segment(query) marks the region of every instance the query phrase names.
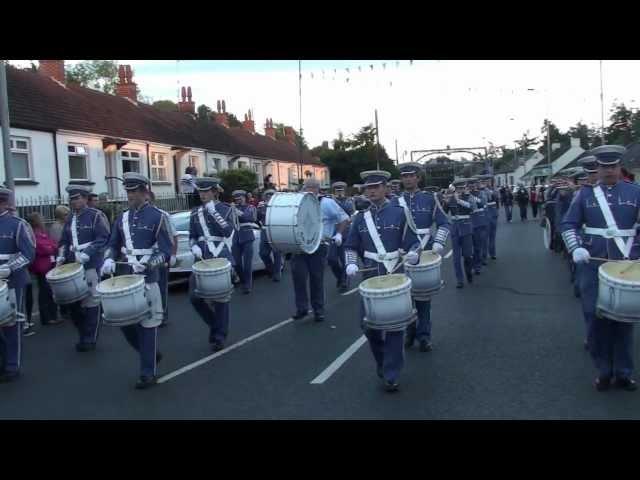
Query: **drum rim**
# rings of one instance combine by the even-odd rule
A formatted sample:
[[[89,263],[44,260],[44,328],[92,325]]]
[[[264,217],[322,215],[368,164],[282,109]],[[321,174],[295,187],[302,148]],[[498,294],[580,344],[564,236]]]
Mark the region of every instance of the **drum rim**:
[[[84,268],[82,263],[77,262],[73,262],[61,265],[50,270],[45,276],[47,280],[55,282],[67,280],[71,278],[84,272]],[[49,275],[54,271],[63,266],[71,265],[75,263],[80,270],[69,272],[64,275],[60,276],[55,276]]]
[[[607,263],[614,263],[612,262],[606,262],[598,267],[598,274],[601,279],[607,282],[624,286],[628,286],[640,288],[640,281],[634,282],[635,281],[621,279],[614,277],[609,274],[601,268]]]
[[[231,270],[231,263],[228,259],[220,257],[216,257],[216,259],[223,260],[227,262],[224,266],[218,267],[214,269],[199,269],[195,267],[199,264],[205,260],[200,260],[192,265],[192,272],[199,274],[205,274],[221,273],[227,270]],[[205,259],[208,260],[213,260],[211,259]]]
[[[99,288],[103,283],[111,280],[111,278],[106,278],[108,279],[103,280],[96,285],[96,291],[102,295],[120,294],[124,293],[128,289],[132,289],[139,288],[139,283],[137,282],[131,285],[120,290],[113,291],[103,291]],[[112,278],[133,277],[139,277],[138,280],[142,280],[142,284],[143,288],[144,286],[145,275],[134,274],[129,274],[125,275],[121,275]]]
[[[440,258],[429,263],[424,263],[413,264],[405,263],[404,266],[405,271],[414,270],[412,271],[417,271],[431,269],[442,264],[442,258],[439,254],[435,254]]]
[[[359,290],[361,294],[366,293],[369,297],[376,296],[386,296],[389,294],[393,294],[403,292],[411,289],[413,283],[410,277],[403,273],[395,273],[389,275],[400,276],[404,276],[407,283],[403,283],[403,284],[396,287],[389,288],[383,289],[385,290],[377,289],[367,288],[364,284],[369,280],[379,277],[383,277],[388,275],[379,275],[372,277],[366,279],[361,282],[359,286]]]
[[[604,309],[597,305],[596,309],[596,313],[602,317],[604,317],[610,320],[625,323],[640,323],[640,316],[636,317],[630,317],[617,315],[614,313]],[[633,318],[637,320],[625,320]]]
[[[314,254],[318,249],[322,241],[322,215],[320,207],[320,202],[309,192],[276,192],[271,198],[267,205],[274,208],[268,208],[265,219],[265,230],[267,237],[268,243],[273,246],[274,245],[272,231],[272,227],[279,227],[284,228],[291,233],[286,236],[294,243],[278,241],[274,243],[278,246],[278,251],[285,253],[295,253],[301,251],[306,254]],[[296,241],[298,237],[295,230],[298,226],[297,220],[300,207],[307,197],[313,198],[312,202],[316,205],[321,226],[317,239],[310,247],[306,244],[302,245]],[[295,209],[293,216],[294,220],[294,224],[272,224],[271,221],[275,207],[288,208]],[[286,197],[297,199],[297,202],[290,205],[271,205],[276,197]]]
[[[388,324],[374,323],[368,320],[366,316],[363,317],[363,323],[367,328],[375,330],[389,331],[394,330],[402,330],[412,323],[417,320],[417,309],[412,307],[412,313],[408,318],[392,324]],[[384,326],[389,328],[374,328],[378,326]]]

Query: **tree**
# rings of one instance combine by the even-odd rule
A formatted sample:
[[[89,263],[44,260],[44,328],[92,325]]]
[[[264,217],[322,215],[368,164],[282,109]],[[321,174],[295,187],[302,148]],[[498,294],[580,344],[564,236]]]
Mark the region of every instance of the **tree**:
[[[197,117],[199,121],[205,122],[209,121],[210,116],[212,111],[207,105],[203,104],[197,107]]]
[[[540,131],[541,133],[540,137],[542,138],[541,145],[538,149],[539,152],[544,155],[547,156],[549,149],[547,140],[550,140],[551,146],[555,143],[559,143],[563,146],[568,146],[570,141],[568,133],[562,133],[554,123],[547,119],[546,118]],[[547,134],[547,124],[548,122],[549,134]]]
[[[162,111],[170,112],[174,112],[178,111],[178,107],[176,103],[170,100],[161,100],[153,102],[152,106]]]
[[[285,125],[282,123],[274,123],[274,127],[276,135],[276,140],[286,140],[285,131]],[[301,147],[304,149],[308,149],[308,146],[304,137],[299,134],[295,129],[293,129],[295,138],[295,142],[299,149]]]
[[[634,113],[623,104],[614,104],[611,110],[611,115],[609,119],[611,123],[606,129],[605,137],[607,144],[623,145],[624,146],[630,144],[634,139],[633,131],[634,121]]]
[[[227,115],[228,123],[229,127],[240,127],[243,125],[242,124],[233,113],[227,113]]]
[[[593,147],[597,137],[597,135],[594,129],[580,122],[579,121],[576,125],[571,127],[568,132],[568,136],[574,138],[580,138],[580,143],[582,149],[588,150]]]
[[[258,187],[258,178],[256,173],[247,169],[241,168],[239,169],[228,169],[219,173],[219,178],[220,176],[222,186],[225,190],[224,195],[225,198],[229,199],[233,191],[240,189],[251,192]]]
[[[118,65],[116,61],[112,60],[92,60],[79,63],[66,69],[66,78],[67,82],[79,84],[81,86],[98,90],[110,94],[116,94],[116,85],[118,78]]]

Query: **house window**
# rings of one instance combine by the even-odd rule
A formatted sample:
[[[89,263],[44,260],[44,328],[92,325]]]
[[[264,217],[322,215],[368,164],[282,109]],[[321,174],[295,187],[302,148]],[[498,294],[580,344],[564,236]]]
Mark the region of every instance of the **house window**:
[[[509,176],[509,181],[510,185],[513,185],[514,183],[514,178],[513,176]]]
[[[24,138],[10,137],[10,145],[12,156],[12,165],[13,175],[15,179],[31,179],[31,165],[30,142],[28,138]]]
[[[198,166],[198,156],[194,156],[192,155],[188,157],[188,166],[197,168]]]
[[[139,152],[135,151],[122,150],[120,153],[122,164],[122,173],[133,172],[140,173],[140,163],[141,157]]]
[[[298,185],[298,167],[296,166],[294,167],[289,167],[288,171],[289,179],[289,184],[290,186],[294,186]]]
[[[167,182],[167,169],[166,154],[155,152],[151,152],[151,181],[158,182]]]
[[[86,145],[74,144],[68,144],[69,176],[71,180],[88,180],[88,149]]]
[[[238,162],[238,167],[239,169],[243,169],[247,168],[247,162],[241,161]]]

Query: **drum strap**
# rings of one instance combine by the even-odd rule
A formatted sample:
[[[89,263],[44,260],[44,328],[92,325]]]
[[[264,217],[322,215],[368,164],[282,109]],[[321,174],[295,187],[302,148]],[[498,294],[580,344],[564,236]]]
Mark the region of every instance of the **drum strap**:
[[[404,210],[407,223],[409,227],[417,236],[419,240],[421,249],[425,249],[426,244],[427,244],[430,237],[430,228],[418,229],[416,225],[411,212],[409,209],[405,199],[403,195],[398,197],[398,201],[400,205]]]
[[[129,209],[123,213],[122,220],[123,233],[125,238],[125,247],[121,249],[122,253],[126,255],[128,263],[132,264],[143,263],[147,262],[153,253],[153,249],[134,249],[130,231],[129,218]],[[144,256],[139,262],[136,256]]]
[[[597,201],[608,227],[608,233],[612,236],[615,243],[625,259],[629,258],[630,253],[632,248],[635,235],[635,230],[627,231],[624,230],[620,231],[617,225],[601,187],[598,184],[593,190]],[[589,227],[585,227],[585,233],[595,232]],[[623,239],[622,236],[628,236],[626,243]],[[632,233],[629,235],[624,235],[627,234]]]
[[[392,272],[394,268],[398,263],[399,253],[395,252],[388,253],[384,247],[372,218],[371,212],[368,209],[364,214],[365,223],[371,239],[377,251],[377,255],[372,252],[364,252],[365,257],[376,261],[380,263],[383,263],[388,273]]]
[[[77,215],[73,214],[71,222],[70,231],[71,229],[72,242],[71,251],[75,253],[76,252],[81,252],[90,246],[92,242],[87,242],[83,244],[78,244],[77,220]],[[76,256],[76,261],[78,260]]]
[[[217,237],[211,235],[205,220],[204,215],[204,211],[201,206],[198,210],[198,218],[204,237],[206,243],[209,250],[214,257],[218,257],[225,245],[226,245],[231,253],[231,241],[233,237],[233,233],[228,237]],[[213,241],[221,240],[216,247]]]

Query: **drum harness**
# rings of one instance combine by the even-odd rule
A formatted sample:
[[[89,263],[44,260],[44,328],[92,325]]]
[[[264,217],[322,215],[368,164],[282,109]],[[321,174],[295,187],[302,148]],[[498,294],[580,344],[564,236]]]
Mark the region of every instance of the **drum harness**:
[[[123,232],[125,239],[125,247],[122,247],[121,251],[127,258],[128,264],[141,264],[146,263],[154,252],[154,248],[144,249],[135,249],[132,242],[129,221],[129,209],[122,214],[122,222]],[[136,256],[142,256],[143,258],[139,261]],[[153,247],[157,246],[156,242]]]
[[[401,253],[397,250],[393,252],[387,252],[381,240],[374,222],[370,211],[368,210],[364,212],[364,218],[370,237],[373,242],[377,252],[364,251],[364,257],[375,261],[384,265],[387,273],[391,273],[398,262]]]
[[[198,210],[198,219],[204,236],[199,237],[197,241],[204,241],[212,255],[217,258],[226,244],[230,253],[232,249],[232,241],[235,231],[235,230],[227,237],[215,236],[211,235],[204,217],[204,207],[200,207]],[[215,241],[219,242],[217,246],[213,243]]]
[[[73,252],[75,258],[77,262],[78,260],[76,252],[81,253],[92,244],[92,241],[81,244],[78,243],[77,220],[77,214],[74,213],[72,217],[70,228],[71,232],[72,240],[72,244],[70,248],[71,252]],[[124,226],[124,215],[123,217],[123,228]]]
[[[418,229],[413,218],[413,216],[407,204],[403,194],[398,197],[398,201],[400,205],[404,210],[407,223],[413,232],[417,235],[420,242],[420,248],[425,249],[430,237],[431,233],[430,228],[426,228]],[[438,206],[439,207],[437,197],[433,196]]]

